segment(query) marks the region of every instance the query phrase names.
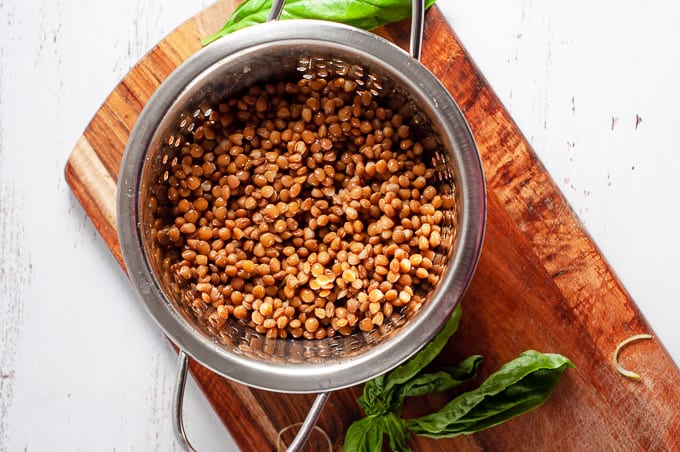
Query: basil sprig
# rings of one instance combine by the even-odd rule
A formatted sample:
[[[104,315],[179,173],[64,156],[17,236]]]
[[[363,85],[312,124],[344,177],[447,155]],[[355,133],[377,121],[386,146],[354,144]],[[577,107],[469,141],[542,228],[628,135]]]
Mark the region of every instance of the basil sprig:
[[[435,438],[444,438],[477,432],[499,424],[541,406],[552,392],[566,368],[575,366],[566,357],[556,354],[545,354],[531,350],[525,352],[490,376],[476,389],[459,395],[435,413],[407,420],[401,418],[401,408],[405,398],[449,390],[475,377],[483,357],[476,355],[470,356],[455,366],[429,371],[423,370],[439,354],[459,325],[462,310],[459,303],[447,324],[427,346],[404,364],[387,373],[364,384],[363,395],[357,400],[367,416],[351,424],[346,433],[344,445],[344,452],[378,452],[382,450],[384,435],[388,436],[391,450],[410,451],[407,443],[410,433]]]
[[[348,24],[363,29],[370,30],[389,23],[402,20],[411,16],[411,0],[287,0],[281,19],[303,18],[325,20]],[[223,27],[217,32],[203,41],[204,46],[227,34],[252,25],[265,22],[272,4],[272,0],[245,0],[235,10]],[[426,0],[426,8],[435,3],[435,0]]]

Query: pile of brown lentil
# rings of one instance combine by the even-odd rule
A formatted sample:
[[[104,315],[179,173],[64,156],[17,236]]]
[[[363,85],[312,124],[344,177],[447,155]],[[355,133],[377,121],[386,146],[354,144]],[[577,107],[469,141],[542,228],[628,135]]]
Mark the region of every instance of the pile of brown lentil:
[[[218,330],[232,317],[270,338],[302,337],[311,339],[371,330],[410,310],[417,310],[423,300],[413,289],[425,281],[435,285],[440,275],[432,261],[442,239],[443,210],[453,208],[453,196],[440,194],[434,184],[434,169],[426,165],[427,142],[414,139],[404,117],[379,104],[379,98],[350,78],[312,76],[289,82],[255,85],[239,95],[211,105],[206,101],[193,112],[181,115],[178,134],[167,140],[174,153],[162,158],[166,169],[151,204],[155,219],[155,239],[169,257],[169,267],[186,303]]]

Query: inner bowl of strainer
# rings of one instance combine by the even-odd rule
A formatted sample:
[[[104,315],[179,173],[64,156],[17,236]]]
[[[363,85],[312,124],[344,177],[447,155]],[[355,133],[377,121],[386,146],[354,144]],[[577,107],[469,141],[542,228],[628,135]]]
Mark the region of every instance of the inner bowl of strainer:
[[[167,335],[191,356],[220,374],[252,386],[288,392],[316,392],[350,386],[376,376],[403,362],[436,334],[460,300],[471,279],[481,247],[484,225],[484,185],[478,153],[464,118],[446,90],[422,65],[382,38],[341,25],[307,20],[272,23],[243,30],[208,47],[184,64],[164,82],[145,107],[131,135],[122,166],[119,187],[119,235],[128,272],[146,307]],[[433,183],[444,200],[441,210],[441,243],[434,254],[430,275],[413,287],[413,301],[368,332],[357,329],[350,334],[314,339],[288,337],[271,338],[232,316],[219,325],[209,320],[216,308],[171,270],[173,260],[180,259],[158,240],[159,227],[170,220],[167,190],[162,188],[181,158],[180,150],[194,140],[196,128],[211,121],[211,114],[220,104],[258,84],[293,83],[299,79],[328,80],[340,77],[369,94],[382,106],[400,114],[415,139],[422,141],[428,166],[434,169]],[[343,148],[329,151],[341,153]]]

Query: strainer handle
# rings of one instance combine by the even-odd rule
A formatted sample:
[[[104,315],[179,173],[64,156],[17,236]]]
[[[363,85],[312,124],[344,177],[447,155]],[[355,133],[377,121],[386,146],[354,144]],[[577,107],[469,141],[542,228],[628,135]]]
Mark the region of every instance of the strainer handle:
[[[287,0],[273,0],[271,9],[270,9],[267,20],[268,22],[271,21],[279,20],[283,11],[286,1]]]
[[[186,434],[183,423],[183,402],[189,366],[189,356],[180,348],[178,356],[178,362],[176,378],[173,396],[173,428],[176,439],[180,445],[185,451],[192,452],[197,452],[191,444]],[[308,439],[325,404],[330,393],[324,392],[318,394],[312,406],[294,439],[288,447],[287,452],[297,452],[302,449]]]
[[[412,0],[411,30],[410,39],[409,52],[412,57],[417,60],[420,60],[422,47],[425,9],[425,0]],[[271,8],[268,15],[267,21],[279,20],[283,11],[286,1],[287,0],[273,0]]]
[[[420,60],[421,56],[424,29],[425,0],[412,0],[412,8],[411,27],[409,51],[410,55],[416,60]]]
[[[187,437],[183,423],[183,402],[185,390],[188,371],[189,357],[184,351],[180,349],[178,355],[178,361],[176,379],[173,394],[173,428],[176,440],[185,451],[196,452]]]

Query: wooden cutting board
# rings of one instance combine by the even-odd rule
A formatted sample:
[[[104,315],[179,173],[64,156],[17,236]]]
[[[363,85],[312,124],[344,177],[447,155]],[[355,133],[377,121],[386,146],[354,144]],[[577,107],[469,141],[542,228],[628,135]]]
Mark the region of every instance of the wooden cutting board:
[[[652,331],[503,106],[435,6],[427,13],[422,61],[445,85],[464,112],[478,144],[483,161],[488,187],[488,228],[480,264],[463,303],[464,313],[462,325],[438,360],[451,363],[472,353],[487,357],[478,381],[527,348],[569,356],[577,367],[568,371],[550,400],[541,409],[479,434],[438,441],[415,437],[410,444],[416,450],[680,450],[680,372],[657,339],[632,344],[621,354],[621,364],[644,375],[641,381],[632,381],[618,374],[611,362],[616,345],[632,335]],[[163,79],[177,66],[200,48],[200,40],[216,31],[237,4],[237,0],[220,0],[175,30],[138,63],[106,99],[76,145],[64,170],[68,183],[119,262],[123,265],[116,232],[115,198],[117,174],[128,135],[142,107]],[[192,362],[193,376],[242,450],[273,450],[279,429],[303,419],[314,396],[278,394],[254,389],[226,380]],[[339,450],[347,425],[363,414],[355,402],[360,393],[360,386],[333,393],[318,424],[328,433]],[[409,24],[403,23],[376,31],[405,48]],[[404,417],[420,413],[428,403],[406,404]],[[428,397],[430,407],[441,406],[451,394]]]

